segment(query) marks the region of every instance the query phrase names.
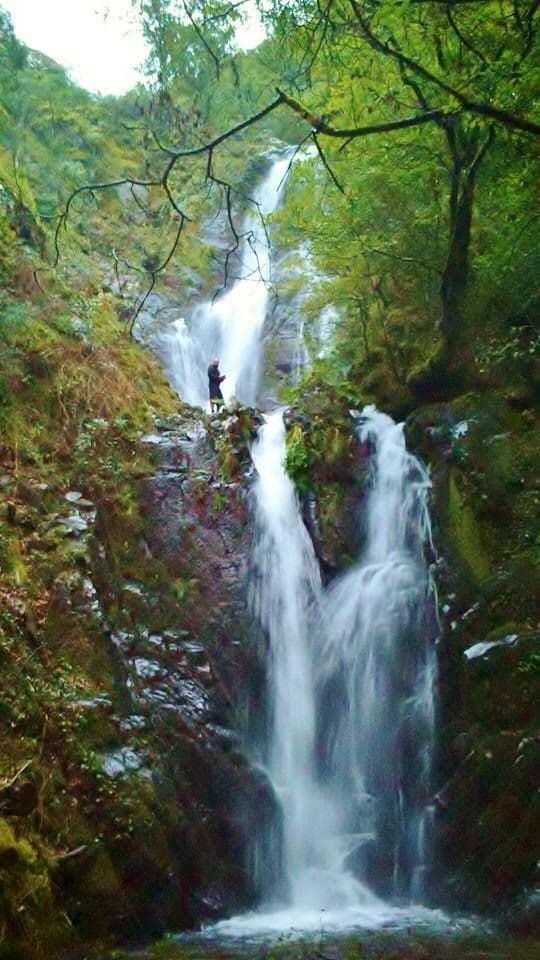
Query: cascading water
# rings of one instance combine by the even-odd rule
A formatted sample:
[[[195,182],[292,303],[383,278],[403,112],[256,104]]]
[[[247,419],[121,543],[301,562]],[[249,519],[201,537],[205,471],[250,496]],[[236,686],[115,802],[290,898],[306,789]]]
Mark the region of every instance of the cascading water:
[[[268,416],[254,446],[256,523],[250,604],[268,638],[269,713],[264,761],[283,811],[287,904],[281,909],[220,924],[223,933],[296,926],[314,929],[323,914],[326,926],[378,925],[402,914],[379,897],[403,900],[418,897],[426,859],[426,824],[433,742],[435,662],[433,644],[436,621],[435,598],[424,553],[431,543],[427,498],[430,482],[425,468],[406,449],[402,426],[369,406],[360,416],[359,439],[371,445],[371,476],[365,510],[367,521],[364,549],[356,566],[325,592],[321,588],[314,550],[303,523],[293,486],[284,468],[285,431],[280,411]],[[275,879],[275,864],[269,865],[269,876]]]
[[[246,216],[239,234],[241,238],[239,265],[235,257],[229,260],[230,279],[228,289],[214,302],[205,302],[196,307],[188,321],[176,320],[160,346],[164,361],[174,386],[185,401],[206,408],[208,401],[208,386],[206,372],[210,359],[215,356],[220,359],[220,367],[226,377],[221,387],[226,400],[236,399],[244,405],[255,406],[259,388],[262,335],[269,299],[268,283],[271,279],[271,264],[269,243],[262,217],[273,212],[280,203],[292,151],[287,150],[274,160],[267,175],[254,191],[252,197],[256,205]],[[237,267],[239,276],[232,275]]]
[[[302,520],[294,487],[284,468],[285,430],[282,415],[279,410],[266,418],[252,453],[258,476],[255,490],[256,520],[251,597],[251,606],[269,639],[270,712],[266,749],[267,770],[284,812],[285,852],[288,885],[292,903],[307,909],[343,908],[357,904],[370,896],[351,874],[343,870],[335,840],[339,827],[336,806],[318,775],[316,741],[317,716],[316,661],[310,637],[310,621],[321,600],[321,585],[318,565],[312,544]]]
[[[283,829],[254,840],[255,879],[264,902],[261,911],[218,924],[215,930],[229,935],[290,928],[319,929],[323,910],[326,929],[376,925],[412,914],[388,902],[419,899],[428,858],[430,775],[433,754],[436,606],[425,555],[431,543],[427,497],[430,484],[426,470],[406,449],[402,426],[371,407],[359,416],[359,439],[371,447],[371,478],[364,509],[366,541],[357,565],[324,592],[314,550],[303,522],[294,487],[284,468],[285,430],[281,411],[268,415],[251,452],[258,476],[254,486],[255,528],[250,595],[251,607],[267,638],[268,705],[263,745],[253,749],[253,758],[264,765],[283,811]],[[163,351],[171,381],[185,401],[204,407],[207,402],[206,368],[211,355],[220,356],[225,396],[253,406],[258,394],[262,332],[268,305],[269,248],[261,218],[251,213],[244,223],[240,276],[216,303],[199,305],[187,322],[179,318],[171,327]],[[291,153],[277,159],[254,196],[264,214],[276,209]]]
[[[205,355],[201,352],[201,347],[192,336],[184,318],[179,318],[172,323],[161,344],[165,366],[170,382],[185,402],[196,406],[202,404],[202,398],[206,399],[208,392],[208,384],[205,366]]]
[[[360,422],[360,440],[373,446],[370,488],[365,507],[367,526],[365,544],[359,563],[330,589],[325,597],[319,691],[321,701],[323,774],[329,781],[344,825],[349,835],[347,864],[382,895],[412,899],[421,895],[427,855],[427,831],[434,732],[434,710],[436,607],[434,590],[424,552],[432,546],[427,499],[430,482],[425,468],[406,449],[402,425],[372,408],[364,409]]]

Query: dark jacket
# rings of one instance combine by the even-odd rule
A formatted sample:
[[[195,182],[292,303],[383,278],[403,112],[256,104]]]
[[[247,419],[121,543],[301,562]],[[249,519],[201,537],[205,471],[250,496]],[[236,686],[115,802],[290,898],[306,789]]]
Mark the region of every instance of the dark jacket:
[[[218,366],[211,364],[208,368],[209,390],[210,399],[223,399],[222,392],[220,386],[222,379]]]

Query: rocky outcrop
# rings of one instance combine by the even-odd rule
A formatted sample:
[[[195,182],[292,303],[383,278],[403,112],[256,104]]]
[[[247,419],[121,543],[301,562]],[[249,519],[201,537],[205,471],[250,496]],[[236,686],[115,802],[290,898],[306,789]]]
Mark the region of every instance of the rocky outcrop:
[[[438,805],[438,895],[461,905],[491,909],[494,902],[505,902],[538,884],[540,814],[537,786],[540,769],[540,735],[538,706],[540,691],[540,648],[535,598],[534,526],[535,498],[531,410],[517,408],[511,396],[490,393],[465,395],[452,402],[419,409],[408,421],[409,440],[432,465],[434,536],[440,556],[438,571],[441,624],[439,647],[441,724]]]
[[[273,800],[266,781],[248,767],[238,738],[239,716],[254,669],[248,642],[249,623],[244,590],[250,536],[245,492],[245,436],[235,436],[239,415],[210,425],[202,415],[176,415],[156,424],[156,430],[141,441],[153,449],[157,470],[137,481],[144,519],[142,536],[132,549],[145,560],[133,563],[133,573],[110,580],[114,557],[104,556],[96,580],[107,620],[114,619],[110,652],[117,678],[110,713],[115,719],[117,737],[103,745],[99,755],[105,779],[124,782],[135,803],[130,834],[85,860],[75,871],[68,863],[60,881],[68,904],[78,903],[75,919],[83,934],[95,933],[97,913],[105,930],[133,932],[135,922],[145,934],[158,927],[179,928],[247,906],[255,895],[246,869],[249,841],[257,823],[275,814]],[[226,476],[218,451],[226,445],[236,475]],[[104,516],[99,538],[110,542]],[[99,715],[105,705],[96,702],[87,708]],[[114,893],[114,909],[100,910]]]
[[[309,531],[324,574],[330,578],[355,560],[361,549],[365,529],[362,513],[366,492],[369,467],[369,449],[357,441],[354,419],[346,403],[328,388],[324,391],[315,386],[307,393],[302,404],[286,412],[287,436],[287,468],[297,487],[303,510],[304,521]]]
[[[26,679],[13,675],[13,702],[3,702],[22,731],[20,748],[29,761],[0,782],[0,902],[6,926],[7,956],[48,956],[54,943],[151,935],[167,929],[179,929],[247,907],[257,897],[248,868],[252,835],[277,814],[275,800],[264,776],[249,767],[241,739],[243,714],[259,670],[251,645],[245,586],[250,539],[248,494],[250,461],[247,444],[256,426],[252,412],[240,410],[212,421],[180,404],[181,413],[157,419],[153,430],[130,447],[135,469],[115,487],[60,490],[38,483],[2,477],[8,495],[5,524],[24,535],[24,556],[31,549],[44,558],[49,591],[39,611],[14,590],[3,596],[18,632],[7,652],[17,666],[22,655],[37,659],[34,671],[25,665]],[[44,713],[43,697],[51,700]]]

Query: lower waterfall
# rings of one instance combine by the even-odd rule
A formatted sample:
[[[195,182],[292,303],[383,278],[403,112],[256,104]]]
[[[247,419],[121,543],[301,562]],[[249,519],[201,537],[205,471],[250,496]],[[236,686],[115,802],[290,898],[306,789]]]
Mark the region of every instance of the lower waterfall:
[[[281,413],[277,412],[267,417],[253,450],[253,459],[258,475],[255,491],[256,521],[251,597],[252,607],[268,638],[269,711],[265,758],[268,772],[283,810],[286,880],[292,904],[316,910],[354,905],[369,895],[351,873],[343,869],[336,841],[340,830],[339,812],[328,786],[321,780],[317,766],[317,722],[318,718],[317,659],[312,636],[313,613],[321,607],[321,586],[318,566],[311,540],[303,523],[293,485],[284,468],[285,428]]]
[[[358,417],[359,440],[370,445],[370,478],[362,516],[366,539],[357,564],[326,589],[322,588],[315,551],[303,522],[295,489],[285,470],[285,428],[280,410],[267,416],[251,452],[258,476],[254,487],[255,525],[250,604],[267,640],[268,702],[262,760],[283,812],[283,851],[273,851],[285,865],[280,904],[264,878],[275,883],[275,863],[258,862],[258,883],[264,900],[262,912],[218,925],[233,930],[255,926],[317,928],[317,924],[358,925],[386,922],[404,904],[420,898],[429,855],[429,795],[434,736],[434,708],[436,605],[427,559],[432,545],[427,500],[430,483],[426,469],[406,449],[402,425],[369,406]],[[268,842],[261,847],[273,859]]]
[[[427,502],[430,480],[424,466],[406,450],[403,426],[369,406],[359,418],[359,439],[372,447],[370,477],[365,509],[365,544],[356,566],[332,585],[324,600],[319,659],[319,715],[324,721],[320,734],[322,761],[321,776],[330,782],[345,833],[344,862],[383,896],[410,900],[421,897],[428,865],[431,782],[434,736],[434,693],[436,673],[434,642],[437,631],[436,598],[425,553],[432,552],[430,523]]]

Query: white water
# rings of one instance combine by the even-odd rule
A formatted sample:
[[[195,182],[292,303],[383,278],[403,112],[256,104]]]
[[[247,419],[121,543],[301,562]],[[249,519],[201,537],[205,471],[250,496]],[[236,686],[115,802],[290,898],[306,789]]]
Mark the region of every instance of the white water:
[[[184,318],[179,318],[172,323],[161,344],[162,351],[168,376],[173,387],[186,402],[195,406],[205,406],[208,398],[207,358],[201,348],[201,344],[193,337]]]
[[[261,883],[269,903],[259,911],[217,925],[222,935],[245,936],[292,928],[306,930],[369,927],[423,920],[423,908],[394,905],[420,896],[425,859],[434,717],[433,593],[423,551],[431,542],[426,500],[430,482],[424,467],[406,451],[402,427],[373,408],[366,408],[361,416],[360,441],[372,444],[372,472],[365,512],[367,523],[365,546],[357,565],[324,593],[313,548],[303,523],[293,485],[284,469],[285,431],[280,411],[268,416],[254,446],[256,519],[251,605],[268,639],[269,712],[264,762],[283,811],[287,902],[279,906]],[[269,874],[275,882],[275,864],[267,864]]]
[[[351,839],[349,862],[386,897],[421,898],[428,851],[430,781],[434,736],[434,693],[436,666],[433,642],[436,629],[435,597],[424,552],[432,546],[427,499],[430,483],[426,469],[406,449],[402,424],[395,424],[390,417],[369,407],[363,411],[359,430],[360,440],[373,446],[370,488],[365,508],[367,525],[365,545],[357,565],[332,586],[325,599],[320,680],[321,698],[331,705],[324,733],[326,768]]]
[[[321,602],[321,587],[319,569],[312,544],[301,518],[293,485],[284,468],[285,430],[282,415],[279,411],[267,417],[252,452],[258,476],[255,489],[256,519],[251,597],[251,605],[269,639],[268,671],[271,709],[267,747],[267,770],[283,810],[287,877],[292,903],[313,910],[348,907],[370,899],[370,895],[351,874],[343,870],[335,839],[339,827],[335,805],[318,779],[316,765],[316,725],[317,721],[316,660],[310,637],[310,619]]]
[[[183,399],[192,404],[206,408],[208,404],[207,368],[212,357],[220,358],[220,371],[227,376],[221,387],[226,402],[234,398],[244,405],[255,406],[259,389],[262,335],[269,302],[269,284],[272,278],[270,249],[262,217],[276,211],[281,199],[291,154],[289,149],[273,162],[267,175],[251,194],[256,205],[246,216],[239,232],[241,238],[238,256],[230,257],[228,287],[214,302],[206,302],[197,306],[187,321],[182,319],[175,321],[162,344],[165,365],[174,386]]]
[[[435,603],[424,552],[431,542],[426,502],[430,481],[422,465],[406,451],[402,427],[372,408],[365,408],[359,426],[360,441],[372,445],[370,490],[359,523],[365,519],[365,544],[356,566],[326,591],[322,590],[316,557],[301,516],[293,485],[284,469],[285,431],[281,413],[269,414],[252,451],[257,471],[251,605],[267,639],[268,704],[265,739],[255,758],[264,764],[283,812],[283,824],[266,837],[254,838],[254,878],[265,902],[260,911],[225,921],[214,928],[216,934],[239,936],[289,930],[346,929],[421,921],[428,912],[409,903],[420,898],[429,855],[429,796],[433,745],[435,660],[433,650]],[[252,240],[243,243],[239,278],[215,304],[201,304],[187,321],[179,319],[171,328],[165,350],[170,378],[185,401],[205,407],[207,402],[207,367],[210,356],[219,355],[226,398],[254,405],[258,394],[262,333],[268,306],[269,251],[260,217],[249,214],[242,229]],[[288,154],[276,161],[255,196],[265,213],[275,209],[280,201],[280,185],[290,159]]]

